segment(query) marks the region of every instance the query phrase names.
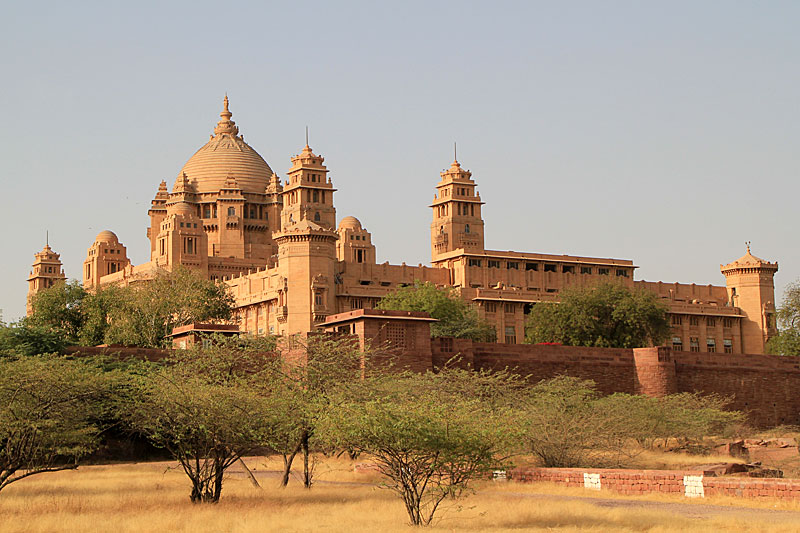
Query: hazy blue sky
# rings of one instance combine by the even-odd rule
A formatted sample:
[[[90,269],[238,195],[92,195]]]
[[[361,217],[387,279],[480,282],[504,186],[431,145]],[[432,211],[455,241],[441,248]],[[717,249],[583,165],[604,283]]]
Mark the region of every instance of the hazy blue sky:
[[[0,127],[0,168],[3,233],[0,261],[0,305],[8,322],[24,315],[27,274],[49,228],[51,246],[62,255],[68,277],[79,277],[86,250],[100,230],[115,230],[136,264],[149,260],[147,208],[162,178],[171,186],[185,161],[209,139],[227,90],[234,117],[246,139],[282,178],[304,143],[304,126],[311,126],[311,146],[325,157],[338,191],[335,198],[339,218],[355,214],[372,233],[380,262],[429,262],[430,201],[441,170],[450,164],[454,139],[462,164],[473,172],[485,205],[487,248],[632,259],[640,266],[636,279],[725,284],[718,267],[744,254],[744,240],[752,240],[754,254],[780,263],[777,291],[800,276],[797,219],[800,130],[800,2],[594,2],[197,2],[104,2],[15,2],[5,4],[0,24],[3,123]]]

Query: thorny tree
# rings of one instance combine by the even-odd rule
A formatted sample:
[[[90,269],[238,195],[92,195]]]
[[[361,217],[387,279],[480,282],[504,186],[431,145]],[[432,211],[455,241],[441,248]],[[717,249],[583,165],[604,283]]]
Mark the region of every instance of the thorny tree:
[[[275,359],[274,355],[263,351],[263,347],[241,344],[239,340],[224,341],[217,339],[218,345],[211,349],[180,352],[166,365],[144,366],[133,381],[131,394],[122,401],[120,415],[135,430],[145,435],[156,445],[164,448],[176,459],[192,483],[191,501],[216,503],[220,497],[225,471],[242,457],[256,448],[270,443],[288,416],[284,410],[285,404],[280,396],[274,394],[268,378],[273,374],[269,370]]]
[[[101,401],[108,392],[111,380],[89,361],[76,361],[47,356],[36,356],[17,359],[0,359],[0,490],[12,483],[35,474],[76,468],[78,459],[96,448],[99,429],[93,422],[101,417]]]
[[[341,395],[341,386],[360,381],[370,370],[371,346],[361,348],[355,337],[315,334],[302,338],[297,336],[286,339],[282,347],[283,365],[279,379],[284,389],[280,396],[291,405],[289,423],[282,426],[285,432],[276,439],[275,449],[283,454],[284,468],[281,483],[284,487],[288,482],[293,462],[298,453],[303,453],[303,483],[306,488],[312,487],[314,467],[310,452],[319,416],[331,407],[331,393],[337,389]]]
[[[456,499],[470,488],[470,482],[504,462],[503,454],[512,449],[515,438],[512,412],[509,405],[512,391],[517,390],[521,381],[512,375],[453,369],[445,369],[439,373],[405,373],[375,377],[364,381],[357,392],[349,388],[320,419],[319,431],[332,445],[370,454],[386,481],[385,487],[395,492],[403,499],[410,521],[414,525],[429,525],[441,505],[447,498]]]

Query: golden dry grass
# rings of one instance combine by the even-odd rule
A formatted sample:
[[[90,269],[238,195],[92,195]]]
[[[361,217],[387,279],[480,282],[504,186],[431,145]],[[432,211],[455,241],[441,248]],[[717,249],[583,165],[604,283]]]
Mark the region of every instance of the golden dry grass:
[[[65,532],[173,532],[258,533],[276,531],[344,531],[348,533],[419,530],[408,526],[402,503],[391,493],[369,485],[352,484],[370,481],[373,475],[352,474],[352,462],[342,460],[326,460],[317,465],[320,483],[308,492],[295,481],[286,489],[279,489],[275,476],[265,476],[263,470],[276,470],[281,461],[250,458],[247,463],[257,471],[263,490],[254,489],[244,477],[234,474],[226,482],[219,505],[193,505],[188,501],[189,485],[183,473],[165,463],[128,464],[84,467],[78,470],[35,476],[12,485],[0,493],[0,532],[50,533]],[[800,515],[783,514],[765,521],[763,510],[756,516],[749,516],[747,509],[734,515],[695,519],[662,510],[602,507],[580,498],[585,496],[615,498],[612,494],[571,489],[567,491],[541,485],[497,484],[486,482],[478,485],[478,493],[444,510],[432,531],[498,532],[502,531],[659,532],[688,531],[696,532],[736,531],[794,532],[800,530]]]

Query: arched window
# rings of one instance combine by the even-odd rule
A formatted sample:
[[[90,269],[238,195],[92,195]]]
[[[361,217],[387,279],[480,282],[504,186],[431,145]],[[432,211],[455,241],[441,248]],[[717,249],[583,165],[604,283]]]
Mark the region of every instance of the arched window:
[[[444,234],[444,226],[441,226],[440,229],[440,234]]]
[[[316,212],[314,218],[314,220],[315,222],[319,222],[321,220],[320,213],[318,212]]]
[[[465,233],[469,234],[470,232],[470,228],[469,224],[466,224],[465,227]]]
[[[229,207],[227,211],[228,216],[235,216],[235,207]]]

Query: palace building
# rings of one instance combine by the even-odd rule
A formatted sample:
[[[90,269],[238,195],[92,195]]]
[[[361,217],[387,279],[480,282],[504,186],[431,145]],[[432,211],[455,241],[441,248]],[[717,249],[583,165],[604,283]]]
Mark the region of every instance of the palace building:
[[[241,330],[257,335],[305,333],[320,328],[329,315],[373,307],[385,294],[419,280],[454,289],[496,327],[498,342],[519,343],[523,340],[526,313],[539,302],[558,302],[560,290],[613,279],[627,286],[651,290],[668,303],[672,325],[671,348],[682,351],[763,354],[766,340],[776,332],[773,277],[779,265],[755,257],[750,253],[720,268],[727,284],[721,286],[635,281],[632,260],[487,250],[484,243],[483,203],[472,175],[456,160],[440,176],[432,203],[431,244],[431,267],[377,263],[372,236],[356,217],[348,216],[338,221],[334,201],[335,189],[322,158],[307,145],[293,158],[285,180],[278,177],[263,158],[245,142],[232,118],[227,97],[211,139],[186,162],[170,190],[162,180],[149,209],[150,262],[133,266],[122,243],[112,231],[102,231],[88,249],[83,268],[83,285],[92,290],[107,284],[124,284],[146,279],[181,264],[229,286],[235,298]],[[64,277],[59,258],[48,246],[37,255],[29,280],[29,297]]]

